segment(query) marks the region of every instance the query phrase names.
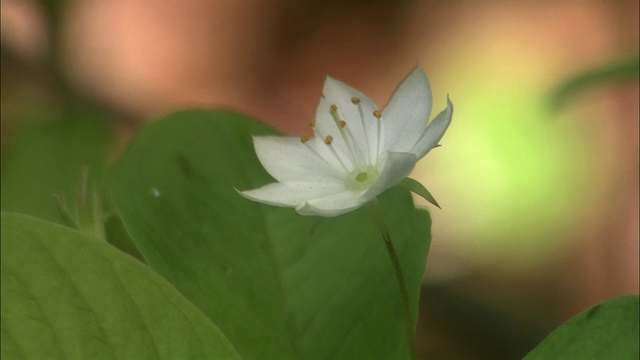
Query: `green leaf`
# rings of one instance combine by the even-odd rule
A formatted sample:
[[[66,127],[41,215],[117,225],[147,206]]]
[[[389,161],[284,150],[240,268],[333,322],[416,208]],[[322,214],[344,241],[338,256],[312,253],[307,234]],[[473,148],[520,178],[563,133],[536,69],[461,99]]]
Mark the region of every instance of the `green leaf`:
[[[24,215],[2,214],[2,357],[8,359],[33,359],[56,358],[79,359],[165,359],[208,358],[240,358],[218,328],[162,278],[134,259],[116,250],[107,244],[68,228]]]
[[[251,135],[275,134],[264,125],[230,112],[185,111],[173,114],[150,124],[140,132],[115,172],[112,188],[113,200],[124,224],[147,263],[170,281],[220,327],[243,357],[264,359],[371,358],[407,358],[407,350],[400,292],[381,236],[366,208],[339,217],[322,219],[297,215],[293,210],[262,205],[243,198],[235,191],[258,187],[274,181],[264,170],[254,152]],[[409,192],[394,188],[379,199],[407,281],[415,323],[420,285],[430,241],[430,217],[426,211],[416,210]]]
[[[430,192],[419,182],[413,179],[407,177],[400,182],[397,186],[403,188],[416,194],[420,196],[432,204],[440,208],[439,204],[437,202]]]
[[[554,331],[526,356],[526,360],[548,359],[638,359],[639,355],[639,299],[638,295],[630,295],[613,299],[595,306],[571,319]]]

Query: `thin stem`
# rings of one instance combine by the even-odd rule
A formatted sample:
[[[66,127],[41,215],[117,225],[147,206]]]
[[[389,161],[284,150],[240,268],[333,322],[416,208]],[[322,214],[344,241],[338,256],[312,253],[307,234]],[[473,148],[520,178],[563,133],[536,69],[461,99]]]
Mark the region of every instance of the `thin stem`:
[[[377,199],[375,199],[370,202],[370,208],[374,221],[379,228],[395,272],[397,282],[400,289],[403,310],[405,322],[405,327],[408,346],[411,359],[416,360],[416,355],[414,343],[414,331],[408,292],[406,282],[402,272],[401,265],[393,244],[380,207]]]

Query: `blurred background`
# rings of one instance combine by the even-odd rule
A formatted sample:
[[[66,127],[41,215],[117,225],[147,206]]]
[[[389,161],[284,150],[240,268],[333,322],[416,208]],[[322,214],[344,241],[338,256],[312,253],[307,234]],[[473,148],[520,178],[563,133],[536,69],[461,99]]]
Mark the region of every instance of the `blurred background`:
[[[1,38],[2,82],[2,210],[23,212],[61,223],[53,193],[74,194],[84,176],[99,179],[103,168],[116,161],[139,126],[161,114],[184,107],[229,108],[254,116],[289,134],[305,133],[307,119],[313,116],[327,73],[363,91],[382,107],[402,79],[420,62],[431,78],[435,113],[445,108],[447,93],[455,105],[454,121],[438,148],[420,162],[413,175],[435,195],[443,210],[429,207],[434,221],[432,246],[425,275],[416,343],[421,358],[520,358],[556,326],[592,305],[622,294],[638,293],[638,41],[638,2],[629,0],[508,1],[312,0],[153,0],[2,0]]]

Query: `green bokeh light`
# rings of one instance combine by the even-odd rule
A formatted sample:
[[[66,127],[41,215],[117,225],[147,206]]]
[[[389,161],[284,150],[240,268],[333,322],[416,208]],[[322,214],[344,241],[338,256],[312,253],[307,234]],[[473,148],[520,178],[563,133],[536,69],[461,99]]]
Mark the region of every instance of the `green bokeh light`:
[[[442,142],[443,147],[435,150],[420,165],[415,174],[434,194],[443,207],[443,212],[433,211],[435,234],[455,250],[459,257],[472,264],[512,270],[543,266],[549,260],[563,254],[562,249],[575,238],[581,223],[586,217],[584,210],[597,197],[589,196],[599,179],[607,155],[599,152],[590,143],[593,129],[580,123],[583,119],[553,117],[545,105],[545,94],[552,85],[543,63],[537,62],[521,53],[513,53],[511,57],[503,56],[498,63],[493,58],[474,59],[473,68],[460,64],[449,64],[448,69],[467,69],[437,79],[434,84],[447,84],[455,108],[453,122]],[[448,90],[434,89],[437,95]],[[436,98],[436,109],[443,102]]]

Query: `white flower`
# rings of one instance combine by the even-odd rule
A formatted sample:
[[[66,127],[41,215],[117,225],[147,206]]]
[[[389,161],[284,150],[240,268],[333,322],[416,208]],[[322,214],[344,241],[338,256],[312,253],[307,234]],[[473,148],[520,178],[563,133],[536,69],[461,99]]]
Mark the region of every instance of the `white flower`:
[[[327,77],[315,118],[309,121],[316,137],[278,137],[274,136],[254,137],[254,144],[257,156],[268,173],[278,181],[257,189],[239,192],[246,198],[270,205],[292,207],[301,215],[336,216],[356,209],[406,178],[419,160],[438,144],[450,123],[453,110],[452,103],[447,99],[447,108],[427,126],[432,106],[432,96],[429,82],[422,68],[418,66],[398,88],[384,110],[380,112],[373,101],[359,91],[337,80]]]

